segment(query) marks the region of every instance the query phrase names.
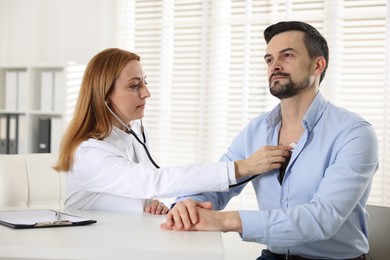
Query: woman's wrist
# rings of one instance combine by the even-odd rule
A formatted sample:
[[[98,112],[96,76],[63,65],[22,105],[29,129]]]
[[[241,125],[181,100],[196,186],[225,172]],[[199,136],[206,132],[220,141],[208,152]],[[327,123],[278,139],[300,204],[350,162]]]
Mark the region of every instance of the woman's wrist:
[[[235,169],[235,173],[236,179],[237,179],[248,176],[249,171],[248,171],[246,166],[245,164],[245,160],[239,160],[234,162]]]

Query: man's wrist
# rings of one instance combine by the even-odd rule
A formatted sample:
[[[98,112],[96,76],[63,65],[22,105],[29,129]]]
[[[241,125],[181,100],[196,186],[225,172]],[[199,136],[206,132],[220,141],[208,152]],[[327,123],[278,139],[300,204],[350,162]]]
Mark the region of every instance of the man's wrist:
[[[242,233],[242,224],[240,216],[238,212],[239,211],[227,211],[225,212],[219,212],[221,213],[220,215],[222,226],[221,231],[224,232],[231,232],[231,231],[235,232]]]

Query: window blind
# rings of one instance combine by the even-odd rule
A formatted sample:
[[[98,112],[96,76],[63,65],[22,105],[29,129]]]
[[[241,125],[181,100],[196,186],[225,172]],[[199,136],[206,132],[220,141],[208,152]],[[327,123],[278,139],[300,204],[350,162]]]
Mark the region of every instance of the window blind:
[[[380,167],[374,178],[369,204],[390,205],[390,153],[386,151],[390,144],[390,98],[389,37],[390,23],[388,17],[390,13],[386,0],[341,0],[337,1],[315,0],[190,0],[186,1],[172,0],[157,1],[153,0],[117,0],[116,42],[118,46],[140,54],[152,97],[148,99],[144,122],[150,134],[152,151],[161,166],[189,163],[212,162],[218,159],[241,129],[254,117],[271,109],[279,101],[269,94],[265,65],[263,59],[266,46],[263,37],[263,31],[270,24],[283,20],[302,20],[315,26],[327,39],[330,47],[330,62],[327,74],[320,89],[333,103],[360,114],[374,125],[380,144]],[[257,208],[256,199],[250,184],[243,193],[229,204],[233,208]]]
[[[336,104],[358,113],[368,120],[375,128],[379,140],[380,166],[373,180],[369,203],[390,205],[389,197],[390,187],[390,170],[388,162],[390,158],[390,154],[386,145],[389,141],[389,112],[388,108],[389,98],[389,85],[388,80],[389,62],[388,58],[389,46],[388,31],[390,30],[387,19],[386,1],[356,1],[347,0],[341,1],[337,11],[339,15],[338,26],[339,30],[338,39],[338,50],[336,58],[337,62],[336,66],[337,78],[332,101]]]

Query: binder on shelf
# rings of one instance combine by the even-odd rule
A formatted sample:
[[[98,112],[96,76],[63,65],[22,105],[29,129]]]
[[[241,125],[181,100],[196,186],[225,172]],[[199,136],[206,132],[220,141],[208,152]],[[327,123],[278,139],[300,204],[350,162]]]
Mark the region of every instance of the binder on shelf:
[[[56,112],[60,112],[64,110],[65,108],[65,101],[66,103],[64,88],[64,83],[63,85],[64,79],[64,72],[62,71],[55,71],[54,74],[54,79],[53,83],[54,87],[54,97],[53,102],[54,102],[53,106],[53,110]]]
[[[18,153],[21,154],[26,154],[27,152],[27,143],[26,141],[27,137],[26,120],[26,116],[22,114],[19,114],[18,121]]]
[[[23,111],[27,110],[28,96],[28,82],[27,71],[18,71],[17,76],[17,85],[18,91],[17,89],[18,96],[18,100],[17,105],[18,105],[17,109],[21,111]]]
[[[18,95],[17,86],[17,71],[13,71],[9,70],[5,72],[5,109],[8,110],[14,110],[14,112],[17,108]]]
[[[14,211],[0,211],[0,224],[13,228],[18,229],[34,228],[53,227],[76,226],[92,224],[98,222],[95,220],[71,215],[57,211],[51,210],[18,210]]]
[[[46,112],[53,111],[53,103],[54,95],[53,97],[54,92],[53,85],[54,81],[53,74],[54,76],[53,71],[42,71],[41,74],[41,110]]]
[[[50,149],[51,145],[50,141],[51,137],[51,119],[49,118],[38,118],[38,145],[37,149],[38,153],[50,153]]]
[[[37,148],[38,153],[50,153],[50,144],[51,126],[51,122],[50,118],[38,118],[38,150]]]
[[[62,118],[57,118],[53,117],[52,119],[51,117],[51,128],[50,145],[51,143],[50,152],[53,153],[58,153],[61,140],[63,132],[63,122]]]
[[[8,117],[8,154],[17,154],[18,152],[18,132],[19,128],[18,119],[18,114],[9,114]]]
[[[0,114],[0,154],[7,154],[8,152],[8,140],[7,136],[8,122],[8,115],[6,114]]]

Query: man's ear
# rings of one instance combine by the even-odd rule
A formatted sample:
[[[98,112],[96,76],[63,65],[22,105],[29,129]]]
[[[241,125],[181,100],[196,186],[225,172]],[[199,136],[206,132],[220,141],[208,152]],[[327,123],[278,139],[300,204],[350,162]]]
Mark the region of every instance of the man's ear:
[[[324,70],[326,66],[326,61],[324,57],[320,56],[315,59],[315,64],[314,62],[315,67],[314,68],[314,74],[317,75],[321,75],[321,74]]]

